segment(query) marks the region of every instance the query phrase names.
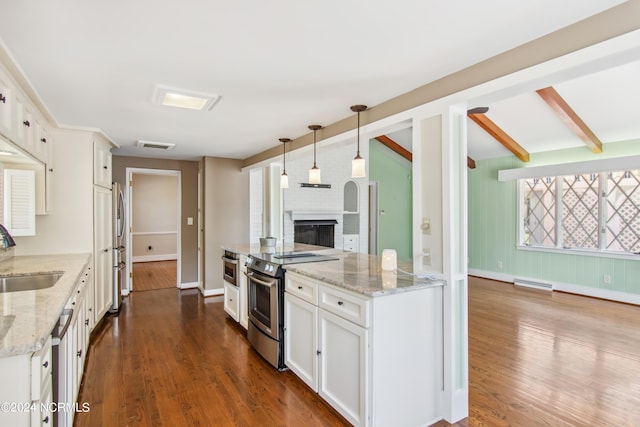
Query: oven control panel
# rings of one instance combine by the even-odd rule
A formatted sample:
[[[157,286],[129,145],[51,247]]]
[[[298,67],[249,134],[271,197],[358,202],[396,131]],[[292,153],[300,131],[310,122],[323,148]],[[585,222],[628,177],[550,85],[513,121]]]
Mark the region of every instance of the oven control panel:
[[[272,277],[276,277],[279,272],[279,265],[259,258],[254,256],[248,256],[246,265],[248,269],[251,269],[262,273]]]

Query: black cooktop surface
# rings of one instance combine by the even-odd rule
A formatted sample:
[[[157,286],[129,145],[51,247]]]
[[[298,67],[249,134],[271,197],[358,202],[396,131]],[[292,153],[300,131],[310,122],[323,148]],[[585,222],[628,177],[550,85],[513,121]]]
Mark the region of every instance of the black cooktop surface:
[[[312,253],[310,252],[277,252],[275,253],[267,253],[251,254],[252,257],[276,264],[281,265],[285,265],[303,263],[336,260],[339,258],[326,255]]]

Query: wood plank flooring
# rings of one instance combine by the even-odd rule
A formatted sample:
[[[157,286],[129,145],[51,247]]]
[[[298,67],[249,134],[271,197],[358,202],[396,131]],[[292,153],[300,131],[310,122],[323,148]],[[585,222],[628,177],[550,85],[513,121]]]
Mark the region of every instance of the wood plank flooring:
[[[77,414],[75,425],[154,426],[198,425],[203,426],[340,426],[349,424],[290,372],[277,372],[251,349],[242,330],[224,314],[221,298],[203,298],[197,290],[180,291],[174,288],[129,294],[119,317],[107,317],[93,337],[79,400],[90,404],[91,412]],[[456,426],[640,426],[640,307],[621,304],[567,294],[532,290],[489,280],[469,278],[469,340],[470,416]],[[445,421],[436,426],[449,426]]]
[[[143,291],[159,289],[175,288],[177,283],[177,260],[165,261],[143,262],[132,263],[133,277],[133,282],[132,291]]]

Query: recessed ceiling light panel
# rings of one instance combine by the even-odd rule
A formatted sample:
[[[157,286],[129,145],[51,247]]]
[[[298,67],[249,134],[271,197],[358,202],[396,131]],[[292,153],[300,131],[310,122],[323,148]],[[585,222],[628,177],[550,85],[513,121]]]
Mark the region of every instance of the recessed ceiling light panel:
[[[153,103],[160,105],[204,111],[210,111],[221,96],[216,95],[201,93],[179,89],[158,85],[155,89],[153,97]]]

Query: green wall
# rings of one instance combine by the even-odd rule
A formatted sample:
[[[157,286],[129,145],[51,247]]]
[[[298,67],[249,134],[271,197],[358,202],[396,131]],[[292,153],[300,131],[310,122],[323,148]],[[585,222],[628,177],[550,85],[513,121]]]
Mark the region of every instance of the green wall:
[[[517,181],[498,182],[497,178],[499,170],[605,158],[640,154],[640,140],[606,144],[602,154],[597,155],[582,147],[573,149],[531,155],[531,161],[526,165],[513,156],[476,162],[477,168],[468,171],[469,247],[469,269],[515,276],[623,292],[631,294],[640,294],[640,261],[580,255],[520,250],[516,249],[517,237]],[[604,274],[609,274],[613,282],[609,285],[605,285],[602,279]],[[502,269],[498,268],[498,262],[502,262]]]
[[[396,249],[398,259],[405,260],[412,260],[412,167],[411,163],[376,140],[371,139],[369,147],[369,167],[370,181],[378,181],[378,210],[385,210],[385,215],[378,215],[378,255],[380,255],[383,249]]]

